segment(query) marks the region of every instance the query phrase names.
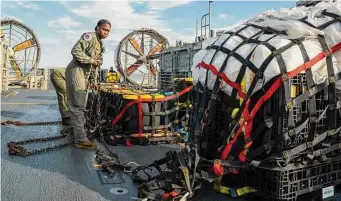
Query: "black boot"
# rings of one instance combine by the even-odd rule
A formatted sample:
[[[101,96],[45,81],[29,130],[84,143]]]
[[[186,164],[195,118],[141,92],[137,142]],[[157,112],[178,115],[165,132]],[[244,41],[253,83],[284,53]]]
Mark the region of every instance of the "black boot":
[[[64,117],[66,118],[62,118],[62,125],[66,126],[70,126],[71,124],[71,118],[69,117]]]

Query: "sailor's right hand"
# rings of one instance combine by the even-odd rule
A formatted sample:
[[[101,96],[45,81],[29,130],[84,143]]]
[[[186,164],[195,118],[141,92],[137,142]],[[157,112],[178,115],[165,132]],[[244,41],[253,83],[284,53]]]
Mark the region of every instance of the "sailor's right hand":
[[[97,60],[93,59],[91,59],[91,63],[92,67],[96,68],[98,65],[98,64]]]

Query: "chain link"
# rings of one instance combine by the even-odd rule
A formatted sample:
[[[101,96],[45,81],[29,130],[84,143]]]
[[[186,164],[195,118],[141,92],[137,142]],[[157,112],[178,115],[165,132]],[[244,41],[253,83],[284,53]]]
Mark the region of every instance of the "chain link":
[[[1,125],[12,125],[21,126],[38,125],[58,125],[62,123],[61,121],[44,122],[30,122],[14,121],[9,120],[7,121],[1,122]]]
[[[27,156],[37,154],[44,153],[50,151],[59,149],[67,146],[73,142],[70,138],[66,143],[64,143],[60,144],[49,147],[29,151],[22,146],[20,146],[26,144],[30,143],[43,142],[51,141],[64,138],[71,131],[70,127],[69,129],[64,129],[61,131],[61,135],[49,137],[38,138],[34,138],[21,141],[14,142],[12,141],[7,144],[8,146],[8,151],[9,155],[23,156]]]
[[[22,145],[30,143],[43,142],[51,141],[61,139],[66,137],[71,128],[67,129],[63,129],[61,132],[61,135],[49,137],[35,138],[14,142],[12,141],[8,143],[8,151],[9,155],[23,156],[27,156],[46,152],[59,149],[67,146],[73,143],[73,139],[68,139],[66,143],[58,144],[53,146],[29,151],[22,146]],[[19,121],[13,121],[9,120],[1,123],[1,125],[14,125],[18,126],[41,125],[57,125],[62,123],[61,121],[49,122],[30,122],[30,123]],[[91,137],[96,134],[96,129],[98,126],[98,122],[96,122],[96,118],[90,116],[89,120],[87,125],[88,129],[86,129],[89,137]],[[100,85],[98,81],[96,86],[96,81],[99,77],[97,74],[97,79],[90,78],[88,88],[91,88],[93,92],[100,89]],[[100,110],[100,104],[98,104],[96,110]],[[95,123],[95,126],[92,130],[91,124]],[[95,74],[92,68],[91,75]],[[100,114],[100,111],[96,115]]]

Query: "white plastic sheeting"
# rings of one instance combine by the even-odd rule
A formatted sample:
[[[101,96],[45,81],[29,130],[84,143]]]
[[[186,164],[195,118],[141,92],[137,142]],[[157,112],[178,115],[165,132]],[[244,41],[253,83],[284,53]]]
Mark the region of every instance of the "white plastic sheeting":
[[[341,42],[341,23],[336,22],[322,30],[316,29],[300,21],[303,17],[307,17],[306,21],[316,26],[316,27],[334,19],[321,14],[323,10],[341,16],[341,0],[334,2],[322,2],[313,7],[298,7],[290,9],[282,9],[278,12],[272,11],[265,12],[243,24],[235,27],[228,31],[235,32],[248,24],[254,24],[263,27],[270,27],[278,31],[285,31],[287,35],[282,34],[275,37],[268,42],[277,49],[291,42],[289,39],[294,39],[302,37],[306,37],[303,44],[310,58],[314,57],[323,51],[320,43],[316,37],[318,35],[324,35],[328,46],[331,47]],[[212,64],[219,71],[227,55],[223,52],[219,52],[213,57],[215,50],[211,49],[205,50],[206,47],[213,44],[219,46],[231,35],[224,34],[219,37],[211,38],[203,41],[202,49],[194,56],[192,70],[195,83],[200,82],[204,85],[207,78],[207,88],[212,89],[217,78],[210,70],[206,79],[206,69],[196,66],[203,61],[207,64]],[[248,43],[240,47],[236,52],[245,59],[252,51],[255,48],[250,60],[258,69],[264,61],[271,53],[269,49],[263,45]],[[302,54],[297,44],[290,48],[281,54],[284,60],[288,72],[293,70],[304,63]],[[264,80],[258,80],[253,93],[261,89],[263,85],[275,76],[280,74],[280,68],[275,57],[269,64],[264,73]],[[324,59],[312,66],[313,78],[315,84],[323,83],[328,76],[326,64],[326,60]],[[242,65],[237,59],[232,56],[228,58],[224,72],[229,79],[235,82]],[[232,50],[244,40],[237,36],[231,36],[222,47]],[[335,74],[341,71],[341,51],[338,51],[332,57],[334,70]],[[261,30],[250,26],[239,33],[248,39]],[[246,93],[255,76],[253,72],[247,68],[245,75],[246,83]],[[232,87],[222,81],[220,87],[227,95],[231,95]],[[262,41],[266,40],[275,35],[271,34],[261,34],[258,39]],[[341,90],[341,83],[339,80],[336,85],[339,90]]]

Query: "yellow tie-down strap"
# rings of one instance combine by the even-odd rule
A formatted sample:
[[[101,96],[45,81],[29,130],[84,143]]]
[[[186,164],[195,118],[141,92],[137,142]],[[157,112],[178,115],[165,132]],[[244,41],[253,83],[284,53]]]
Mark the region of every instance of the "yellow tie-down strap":
[[[230,195],[233,197],[240,196],[242,196],[249,193],[255,192],[257,191],[253,188],[246,186],[247,187],[235,188],[231,188],[226,186],[222,186],[221,183],[221,179],[222,177],[219,178],[219,179],[215,181],[214,186],[213,185],[214,190],[221,193]],[[232,189],[234,189],[236,195],[231,195],[231,192]]]
[[[124,100],[125,99],[132,100],[137,100],[138,98],[138,96],[140,96],[142,100],[143,99],[152,99],[152,96],[154,96],[155,99],[162,99],[166,96],[157,94],[153,95],[154,94],[150,95],[149,94],[141,95],[126,94],[128,95],[123,95]]]
[[[176,80],[183,80],[187,82],[193,82],[193,78],[174,78],[174,82]]]
[[[145,92],[137,90],[133,90],[135,91],[128,89],[115,89],[110,91],[113,93],[122,94],[145,94]]]

